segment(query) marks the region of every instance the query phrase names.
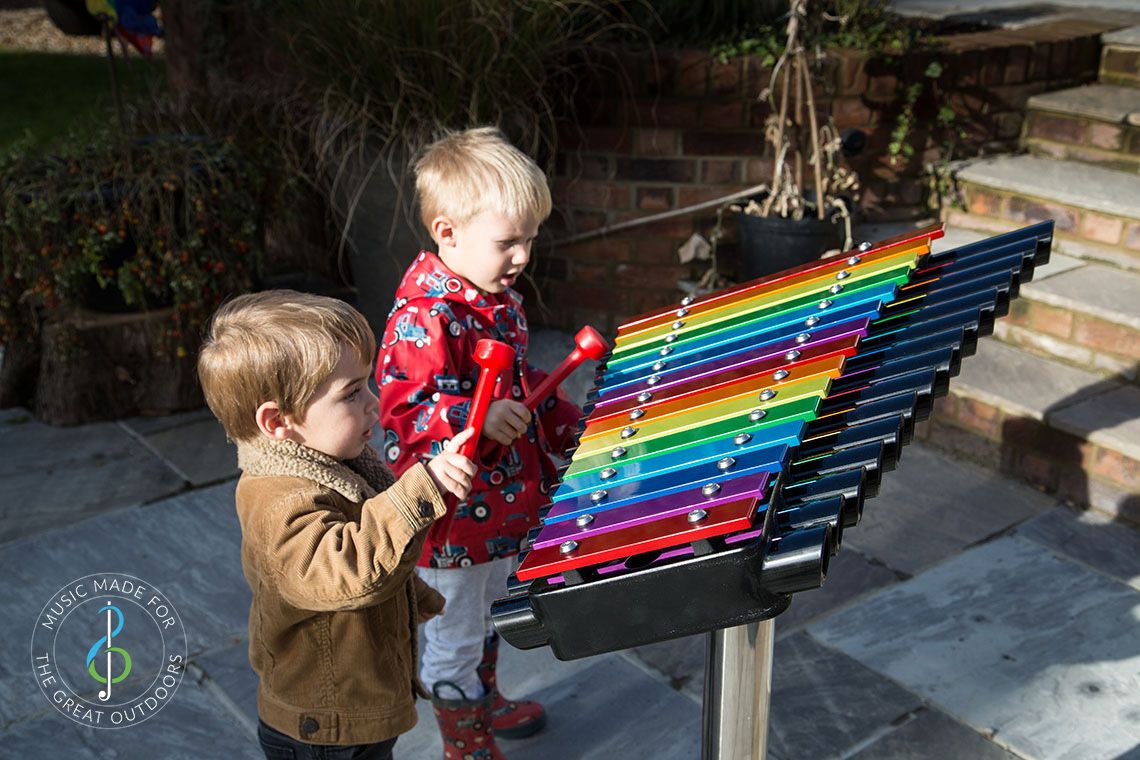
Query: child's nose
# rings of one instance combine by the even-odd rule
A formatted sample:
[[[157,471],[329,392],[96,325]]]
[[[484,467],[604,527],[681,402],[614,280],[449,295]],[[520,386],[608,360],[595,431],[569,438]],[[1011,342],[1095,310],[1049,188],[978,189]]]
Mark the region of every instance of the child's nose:
[[[512,264],[516,266],[523,267],[528,263],[530,251],[528,246],[524,244],[516,247],[512,260]]]

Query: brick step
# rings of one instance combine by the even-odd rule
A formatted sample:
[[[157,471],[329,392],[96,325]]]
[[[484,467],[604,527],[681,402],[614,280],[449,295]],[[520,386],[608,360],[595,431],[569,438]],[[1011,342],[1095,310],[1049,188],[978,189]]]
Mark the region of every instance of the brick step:
[[[1054,254],[1055,260],[1035,274],[1033,281],[1022,286],[1019,298],[1012,303],[1009,317],[995,325],[995,337],[1030,351],[1101,375],[1135,383],[1140,381],[1140,275],[1102,265],[1086,263],[1063,254]]]
[[[1102,49],[1098,80],[1107,84],[1115,84],[1140,88],[1140,25],[1101,35]]]
[[[987,466],[1025,480],[1068,501],[1140,523],[1140,388],[1105,379],[1095,374],[1034,355],[989,337],[979,342],[977,354],[962,362],[962,373],[951,381],[949,395],[937,401],[931,419],[918,427],[916,437]]]
[[[1072,161],[1051,159],[1028,155],[1005,155],[957,163],[952,170],[961,207],[945,209],[944,218],[947,223],[957,227],[992,233],[1018,228],[1034,222],[1050,219],[1055,221],[1055,245],[1065,254],[1133,270],[1140,271],[1140,176]]]
[[[1030,98],[1021,143],[1033,155],[1079,161],[1121,171],[1140,173],[1140,89],[1117,85],[1094,84],[1042,94]]]

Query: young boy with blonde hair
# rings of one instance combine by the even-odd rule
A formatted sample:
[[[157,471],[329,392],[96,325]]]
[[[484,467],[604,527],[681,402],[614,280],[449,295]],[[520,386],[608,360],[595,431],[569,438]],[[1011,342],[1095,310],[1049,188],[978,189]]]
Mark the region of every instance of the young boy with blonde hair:
[[[427,622],[420,677],[432,691],[447,758],[458,758],[469,741],[467,726],[492,721],[496,737],[509,738],[531,735],[545,724],[545,712],[536,702],[510,702],[497,691],[495,672],[498,642],[489,619],[490,602],[506,593],[506,580],[522,540],[537,518],[556,476],[550,453],[564,451],[571,443],[581,411],[559,394],[541,399],[533,416],[522,401],[546,375],[526,362],[528,335],[521,295],[511,288],[526,266],[539,226],[552,210],[546,179],[536,163],[508,142],[497,128],[480,128],[447,135],[430,146],[415,164],[417,194],[422,218],[439,252],[421,251],[402,279],[382,340],[376,370],[381,401],[386,459],[398,474],[437,454],[438,443],[465,428],[478,372],[473,353],[479,338],[494,338],[516,349],[513,371],[501,379],[486,417],[478,459],[482,467],[470,494],[430,528],[417,572],[448,597],[448,615]],[[502,757],[496,745],[491,745],[489,757]]]
[[[416,724],[415,696],[428,696],[416,675],[417,624],[442,613],[445,599],[413,572],[429,525],[446,514],[445,495],[467,496],[476,465],[454,452],[474,431],[459,432],[430,463],[409,467],[398,480],[367,443],[378,414],[377,399],[368,386],[376,339],[362,316],[347,304],[328,298],[281,290],[236,297],[214,314],[197,366],[207,403],[237,446],[241,476],[236,489],[243,571],[253,593],[249,622],[249,657],[258,678],[259,740],[267,757],[390,758],[396,737]]]

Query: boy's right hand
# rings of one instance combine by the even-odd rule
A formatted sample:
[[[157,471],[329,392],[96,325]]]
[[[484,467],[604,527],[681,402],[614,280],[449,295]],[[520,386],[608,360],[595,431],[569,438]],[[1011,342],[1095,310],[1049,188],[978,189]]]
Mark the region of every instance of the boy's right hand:
[[[458,453],[458,449],[475,434],[474,428],[467,428],[445,444],[443,451],[427,462],[426,468],[442,494],[453,494],[461,501],[470,494],[472,478],[477,474],[478,469],[474,462]]]
[[[500,399],[491,402],[487,411],[482,431],[483,436],[500,444],[509,445],[525,433],[532,416],[530,410],[522,403],[509,399]]]

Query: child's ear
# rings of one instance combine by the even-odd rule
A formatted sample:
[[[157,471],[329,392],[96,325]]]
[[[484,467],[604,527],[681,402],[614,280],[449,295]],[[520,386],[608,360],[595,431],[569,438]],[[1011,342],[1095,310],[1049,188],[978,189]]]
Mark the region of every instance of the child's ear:
[[[456,246],[455,227],[451,219],[445,215],[441,215],[436,217],[432,220],[429,228],[431,235],[438,245],[443,246]]]
[[[269,401],[260,405],[255,413],[255,420],[260,431],[266,436],[275,440],[286,440],[290,438],[292,431],[292,424],[289,418],[283,414],[277,402]]]

